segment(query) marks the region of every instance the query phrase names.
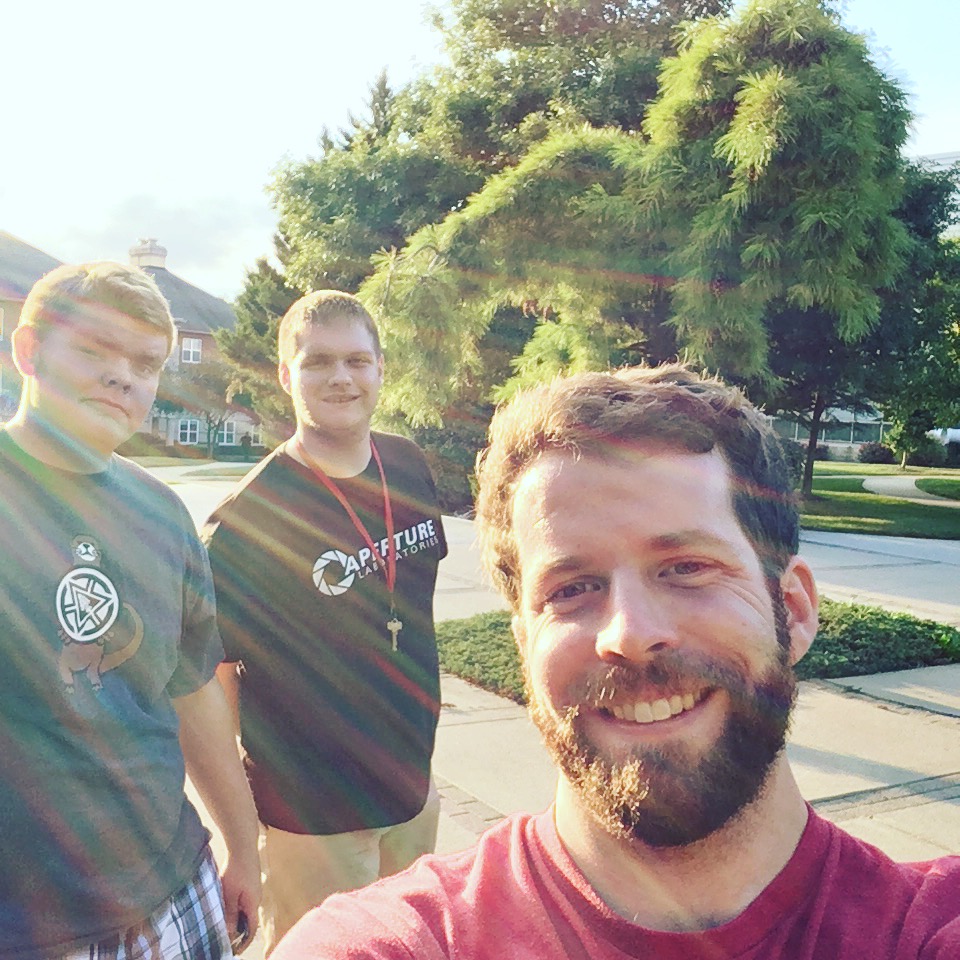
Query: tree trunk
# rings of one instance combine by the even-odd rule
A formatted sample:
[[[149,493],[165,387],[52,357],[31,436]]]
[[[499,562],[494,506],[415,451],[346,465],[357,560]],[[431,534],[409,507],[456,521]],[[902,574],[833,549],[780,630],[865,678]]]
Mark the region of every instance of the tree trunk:
[[[812,495],[813,469],[821,421],[826,408],[826,400],[818,390],[815,399],[811,419],[810,433],[808,439],[801,492],[803,498]]]

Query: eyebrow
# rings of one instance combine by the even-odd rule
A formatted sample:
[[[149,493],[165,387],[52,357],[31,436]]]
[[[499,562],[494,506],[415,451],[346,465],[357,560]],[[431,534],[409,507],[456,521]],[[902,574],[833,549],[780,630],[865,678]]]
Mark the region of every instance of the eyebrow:
[[[734,551],[735,547],[728,539],[700,530],[690,530],[658,536],[651,542],[655,550],[667,551],[695,546],[710,546]]]
[[[302,355],[302,361],[326,361],[342,357],[347,359],[360,358],[368,359],[376,357],[374,350],[363,349],[358,350],[352,350],[341,354],[328,351],[305,351]]]
[[[691,530],[657,536],[651,542],[651,546],[654,551],[661,553],[697,547],[712,547],[738,556],[736,546],[726,539],[700,530]],[[549,559],[536,567],[531,582],[541,583],[545,578],[576,571],[590,566],[591,561],[581,554],[560,555],[554,560]]]

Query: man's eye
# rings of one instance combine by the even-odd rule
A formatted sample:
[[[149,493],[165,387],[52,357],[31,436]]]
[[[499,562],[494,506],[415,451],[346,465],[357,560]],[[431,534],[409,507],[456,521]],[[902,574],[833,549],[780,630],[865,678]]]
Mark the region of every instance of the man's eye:
[[[596,592],[602,589],[602,585],[599,581],[591,580],[582,580],[573,582],[564,585],[550,594],[547,599],[547,603],[554,603],[572,600],[590,593]]]
[[[706,562],[689,560],[690,561],[680,561],[672,564],[665,568],[662,575],[670,577],[685,578],[690,578],[707,573],[712,568]]]

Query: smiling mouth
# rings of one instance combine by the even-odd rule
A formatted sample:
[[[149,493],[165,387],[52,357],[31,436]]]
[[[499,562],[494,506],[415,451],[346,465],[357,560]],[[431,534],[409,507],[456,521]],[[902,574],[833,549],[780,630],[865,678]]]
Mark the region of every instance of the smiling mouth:
[[[644,724],[656,723],[671,719],[695,708],[710,693],[709,689],[705,689],[696,694],[688,692],[650,700],[638,700],[609,706],[597,705],[600,712],[622,721]]]

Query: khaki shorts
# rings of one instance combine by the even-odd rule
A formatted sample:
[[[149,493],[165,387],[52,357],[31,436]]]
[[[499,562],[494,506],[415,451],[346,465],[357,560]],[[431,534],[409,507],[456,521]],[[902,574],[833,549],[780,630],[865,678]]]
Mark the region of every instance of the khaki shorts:
[[[324,836],[295,834],[272,827],[261,826],[260,851],[263,885],[260,920],[267,956],[287,931],[307,912],[333,893],[356,889],[404,869],[425,853],[431,853],[435,848],[440,806],[439,796],[432,781],[424,809],[411,820],[395,826]]]

